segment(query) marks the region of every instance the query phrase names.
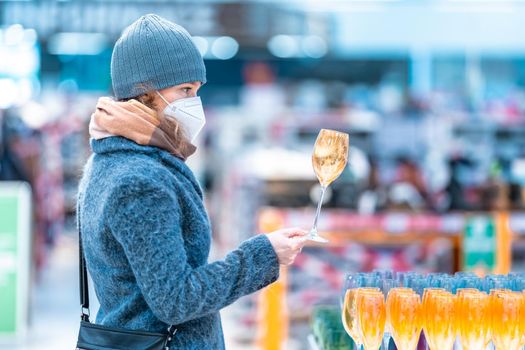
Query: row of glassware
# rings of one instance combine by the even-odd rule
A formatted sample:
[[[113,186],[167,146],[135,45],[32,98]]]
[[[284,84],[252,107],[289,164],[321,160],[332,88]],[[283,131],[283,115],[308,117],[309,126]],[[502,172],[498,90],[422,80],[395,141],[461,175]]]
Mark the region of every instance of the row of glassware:
[[[343,326],[348,334],[360,348],[367,350],[378,350],[382,344],[386,350],[392,337],[398,350],[415,350],[422,330],[429,350],[452,350],[456,341],[465,350],[483,350],[494,347],[498,350],[518,350],[524,348],[525,342],[525,276],[520,274],[498,275],[491,275],[481,278],[472,273],[442,274],[395,273],[391,271],[375,271],[371,273],[357,273],[347,275],[341,301]]]

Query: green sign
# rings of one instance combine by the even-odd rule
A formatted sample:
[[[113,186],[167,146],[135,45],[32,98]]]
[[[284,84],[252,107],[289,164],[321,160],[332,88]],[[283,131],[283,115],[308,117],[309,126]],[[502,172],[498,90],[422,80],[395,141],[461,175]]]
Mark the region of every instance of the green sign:
[[[463,244],[463,266],[465,270],[482,270],[486,272],[493,270],[496,265],[496,256],[497,246],[495,222],[491,216],[476,216],[468,219],[465,229]]]
[[[30,188],[26,183],[16,182],[0,182],[0,335],[18,335],[25,330],[27,323],[28,291],[30,256]]]

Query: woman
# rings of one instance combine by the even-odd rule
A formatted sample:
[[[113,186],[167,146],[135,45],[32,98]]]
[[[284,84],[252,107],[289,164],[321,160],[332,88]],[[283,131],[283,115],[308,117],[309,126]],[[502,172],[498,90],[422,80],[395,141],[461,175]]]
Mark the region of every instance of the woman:
[[[100,98],[90,124],[90,143],[94,154],[88,160],[79,186],[78,207],[78,222],[88,267],[101,305],[95,323],[127,329],[164,332],[170,324],[178,328],[171,347],[175,349],[223,349],[224,345],[219,310],[243,296],[263,288],[278,278],[280,264],[291,264],[303,246],[305,231],[294,228],[258,235],[244,242],[223,260],[212,263],[207,262],[210,245],[210,224],[203,203],[201,188],[184,161],[196,150],[192,142],[204,124],[204,115],[197,92],[206,81],[204,62],[186,29],[155,15],[142,16],[127,28],[115,45],[111,65],[112,84],[116,99]]]

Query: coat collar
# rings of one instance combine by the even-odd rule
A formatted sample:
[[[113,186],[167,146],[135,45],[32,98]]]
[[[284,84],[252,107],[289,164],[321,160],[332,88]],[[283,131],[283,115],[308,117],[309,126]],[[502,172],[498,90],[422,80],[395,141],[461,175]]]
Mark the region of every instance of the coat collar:
[[[183,160],[171,154],[167,151],[157,147],[137,144],[136,142],[120,136],[113,136],[97,140],[93,138],[90,139],[90,145],[93,152],[97,154],[106,154],[120,152],[142,153],[150,156],[160,161],[174,172],[179,173],[186,177],[193,185],[201,198],[203,197],[202,190],[193,173],[191,170]]]

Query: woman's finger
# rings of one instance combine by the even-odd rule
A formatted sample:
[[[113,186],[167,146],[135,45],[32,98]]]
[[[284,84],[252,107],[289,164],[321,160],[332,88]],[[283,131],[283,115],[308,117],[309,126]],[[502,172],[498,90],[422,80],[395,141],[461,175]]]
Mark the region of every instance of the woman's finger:
[[[303,237],[307,235],[308,233],[307,231],[297,228],[295,229],[291,229],[288,233],[288,237],[290,238],[299,237]]]

